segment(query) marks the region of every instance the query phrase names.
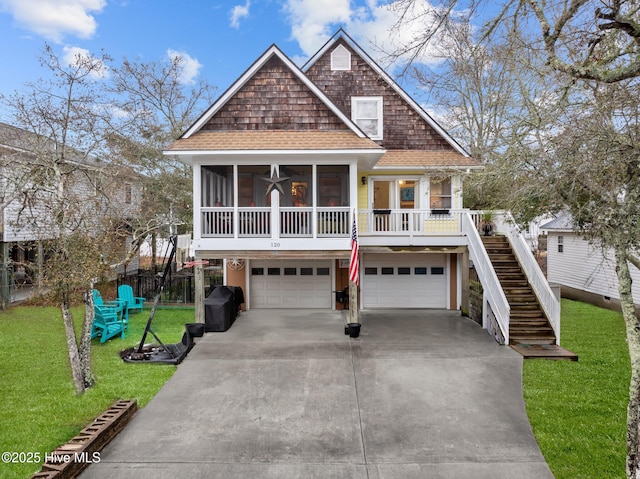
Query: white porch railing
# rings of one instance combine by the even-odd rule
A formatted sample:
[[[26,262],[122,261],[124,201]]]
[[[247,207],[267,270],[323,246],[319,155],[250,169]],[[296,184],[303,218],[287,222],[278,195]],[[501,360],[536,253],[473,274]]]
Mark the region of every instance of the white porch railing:
[[[201,229],[202,237],[234,237],[234,229],[233,225],[234,209],[230,207],[213,207],[207,208],[203,207],[201,210]]]
[[[315,237],[332,238],[349,238],[351,233],[350,212],[350,207],[319,207],[315,209],[315,217],[313,208],[291,207],[279,208],[278,225],[272,225],[272,207],[247,207],[234,209],[233,207],[202,207],[201,212],[201,238],[227,238],[231,237],[248,238],[271,237],[273,227],[279,232],[279,237]],[[316,219],[314,233],[314,216]]]
[[[560,345],[560,316],[561,310],[560,303],[552,291],[544,275],[523,236],[509,213],[505,212],[499,212],[494,215],[495,217],[494,221],[499,232],[506,235],[509,239],[515,255],[527,277],[529,282],[537,297],[555,333],[556,343]]]
[[[272,237],[273,230],[278,232],[279,237],[298,237],[349,238],[351,233],[350,207],[284,207],[277,210],[277,218],[273,218],[273,209],[269,207],[202,207],[201,212],[201,238],[229,238]],[[463,236],[461,216],[469,214],[467,210],[424,210],[408,209],[378,210],[372,209],[357,211],[358,234],[364,236]]]
[[[239,226],[238,237],[271,237],[271,208],[258,208],[252,207],[250,208],[238,208]]]
[[[293,207],[290,208],[280,208],[280,237],[313,237],[312,224],[312,218],[313,208]]]
[[[450,235],[459,236],[463,235],[461,224],[461,215],[466,214],[466,210],[428,210],[406,209],[373,209],[365,210],[359,209],[358,214],[358,234],[365,236],[372,236],[399,235],[403,236]]]
[[[494,315],[503,335],[505,340],[505,344],[509,344],[509,333],[510,307],[508,301],[493,267],[477,229],[477,215],[468,212],[461,216],[461,228],[468,240],[469,257],[473,264],[483,288],[483,302],[487,303]],[[484,314],[483,319],[483,328],[489,328],[486,304],[483,307]]]
[[[318,219],[317,226],[317,237],[350,237],[351,233],[350,228],[350,207],[317,207],[317,214]]]

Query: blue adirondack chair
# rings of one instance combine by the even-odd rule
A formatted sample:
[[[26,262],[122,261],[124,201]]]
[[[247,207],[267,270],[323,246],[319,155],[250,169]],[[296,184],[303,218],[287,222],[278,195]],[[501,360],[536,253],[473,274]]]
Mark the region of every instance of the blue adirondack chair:
[[[125,330],[128,328],[128,312],[125,301],[121,299],[117,299],[112,301],[104,301],[101,294],[98,290],[94,289],[93,292],[94,306],[99,306],[101,307],[113,309],[118,316],[121,320],[124,326]]]
[[[118,299],[123,300],[126,302],[127,315],[129,311],[142,311],[144,306],[144,302],[146,298],[142,297],[135,297],[133,294],[133,290],[131,286],[127,285],[122,285],[118,287]]]
[[[120,317],[114,308],[106,306],[94,305],[94,320],[92,329],[91,338],[100,338],[100,343],[103,343],[109,339],[120,334],[123,339],[124,337],[125,327],[121,315]]]

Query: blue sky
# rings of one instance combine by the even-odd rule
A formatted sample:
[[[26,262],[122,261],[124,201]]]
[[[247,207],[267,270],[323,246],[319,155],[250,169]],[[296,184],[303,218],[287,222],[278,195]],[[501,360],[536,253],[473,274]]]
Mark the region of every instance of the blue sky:
[[[80,51],[96,54],[103,50],[119,62],[123,57],[144,61],[158,61],[177,51],[190,65],[186,76],[198,74],[217,87],[219,95],[274,42],[298,64],[319,49],[339,27],[343,27],[363,48],[376,57],[372,44],[389,43],[388,30],[398,16],[389,0],[173,0],[0,0],[0,93],[8,94],[23,88],[24,83],[45,75],[37,60],[46,41],[62,56]],[[412,33],[410,28],[401,33],[406,39]]]

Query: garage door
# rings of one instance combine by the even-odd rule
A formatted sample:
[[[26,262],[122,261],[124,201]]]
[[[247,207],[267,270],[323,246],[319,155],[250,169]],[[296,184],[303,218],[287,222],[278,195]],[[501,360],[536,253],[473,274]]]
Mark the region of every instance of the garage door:
[[[250,273],[250,308],[331,308],[332,302],[331,273],[331,261],[298,261],[290,260],[286,261],[252,261]]]
[[[444,254],[384,254],[376,255],[371,254],[363,256],[362,281],[363,308],[447,308],[447,281],[446,258]]]

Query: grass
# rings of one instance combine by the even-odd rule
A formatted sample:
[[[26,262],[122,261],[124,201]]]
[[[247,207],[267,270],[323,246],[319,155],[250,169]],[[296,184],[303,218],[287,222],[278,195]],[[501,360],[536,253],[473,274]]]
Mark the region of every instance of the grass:
[[[101,345],[94,340],[92,350],[94,371],[98,384],[81,396],[75,396],[67,357],[63,325],[58,309],[43,307],[16,307],[0,314],[0,394],[3,406],[0,410],[0,451],[48,453],[71,438],[117,399],[137,399],[140,406],[145,406],[175,371],[175,366],[123,363],[117,354],[123,349],[134,346],[141,336],[150,311],[130,316],[130,332],[124,340],[118,338]],[[626,415],[630,371],[624,324],[621,314],[580,303],[562,300],[562,345],[580,355],[580,362],[533,360],[524,362],[524,395],[530,420],[542,452],[557,479],[605,478],[625,478],[625,443]],[[157,310],[153,326],[164,343],[178,342],[184,330],[184,323],[193,322],[193,308],[169,308]],[[39,469],[40,464],[0,464],[0,478],[28,478]],[[82,307],[73,311],[77,319],[81,319]]]
[[[630,368],[624,321],[621,314],[578,302],[563,300],[561,342],[563,346],[579,355],[579,362],[563,361],[529,360],[524,362],[524,396],[530,421],[541,450],[556,479],[607,478],[625,478],[626,438],[626,412],[629,390]]]
[[[130,316],[130,327],[124,340],[118,337],[101,345],[96,339],[92,344],[92,367],[98,383],[80,397],[76,395],[71,376],[62,321],[59,309],[48,307],[26,307],[22,306],[0,313],[0,394],[2,406],[0,410],[0,452],[9,451],[45,454],[66,442],[118,399],[137,399],[139,406],[144,407],[175,371],[175,366],[152,364],[125,364],[118,355],[121,350],[133,346],[140,340],[149,314],[148,310]],[[152,327],[164,343],[175,343],[180,341],[185,324],[194,321],[193,308],[157,309]],[[37,464],[0,464],[0,477],[28,478],[41,467]],[[82,320],[83,308],[74,308],[74,317],[78,323]],[[146,342],[154,341],[150,334]]]

